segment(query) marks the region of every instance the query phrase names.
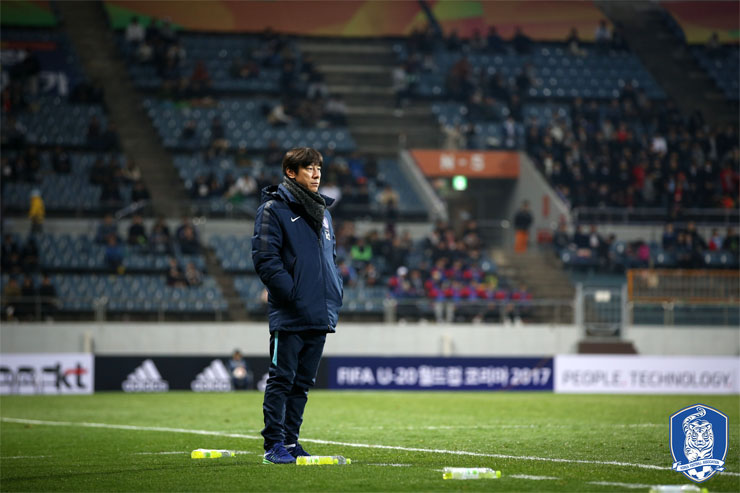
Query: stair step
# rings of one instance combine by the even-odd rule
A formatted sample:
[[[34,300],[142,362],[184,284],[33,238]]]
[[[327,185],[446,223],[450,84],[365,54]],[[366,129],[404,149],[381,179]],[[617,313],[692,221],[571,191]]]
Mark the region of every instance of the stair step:
[[[317,67],[318,71],[326,75],[327,74],[384,74],[390,76],[392,70],[390,67],[383,65],[351,65],[344,64],[340,65],[320,65]]]
[[[299,46],[302,52],[308,52],[312,54],[335,54],[339,53],[344,54],[367,55],[378,54],[385,55],[394,54],[392,46],[381,44],[372,44],[361,42],[358,44],[333,41],[329,42],[319,43],[307,41],[300,41]]]
[[[369,85],[358,86],[354,85],[329,85],[329,89],[332,94],[340,94],[344,95],[351,94],[376,95],[390,96],[395,95],[391,87],[381,87]]]

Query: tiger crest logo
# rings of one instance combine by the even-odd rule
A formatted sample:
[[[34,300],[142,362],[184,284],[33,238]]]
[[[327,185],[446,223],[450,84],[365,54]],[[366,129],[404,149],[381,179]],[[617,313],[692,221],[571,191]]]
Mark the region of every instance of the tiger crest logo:
[[[724,461],[727,452],[728,438],[728,417],[716,409],[701,404],[697,404],[681,410],[671,416],[670,421],[670,435],[671,453],[675,462],[671,469],[680,472],[693,481],[700,482],[706,481],[716,473],[724,470]]]

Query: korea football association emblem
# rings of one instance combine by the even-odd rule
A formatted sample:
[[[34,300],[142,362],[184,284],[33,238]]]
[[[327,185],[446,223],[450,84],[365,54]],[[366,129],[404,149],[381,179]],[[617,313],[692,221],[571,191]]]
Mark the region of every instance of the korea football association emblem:
[[[670,419],[670,439],[671,453],[674,461],[672,469],[683,474],[689,479],[698,483],[706,481],[717,472],[724,471],[724,461],[727,453],[728,443],[728,419],[726,415],[716,409],[700,404],[696,404],[679,411],[672,415]]]

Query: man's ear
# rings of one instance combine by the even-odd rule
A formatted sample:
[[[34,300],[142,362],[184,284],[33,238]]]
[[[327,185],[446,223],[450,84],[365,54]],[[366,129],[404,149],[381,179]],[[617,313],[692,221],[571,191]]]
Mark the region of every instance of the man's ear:
[[[295,179],[297,175],[296,175],[295,171],[294,171],[290,169],[286,169],[286,175],[291,179]]]

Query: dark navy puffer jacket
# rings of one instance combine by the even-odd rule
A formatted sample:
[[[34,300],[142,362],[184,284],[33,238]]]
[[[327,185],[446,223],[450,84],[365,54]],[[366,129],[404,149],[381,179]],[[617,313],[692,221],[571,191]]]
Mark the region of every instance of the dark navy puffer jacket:
[[[330,212],[326,209],[320,230],[315,230],[306,219],[306,210],[283,185],[266,187],[262,191],[262,202],[257,212],[252,240],[252,257],[256,271],[268,290],[269,318],[269,328],[271,333],[276,330],[292,331],[313,330],[335,331],[343,295],[342,278],[336,266],[336,245]],[[328,206],[334,199],[324,196]]]

